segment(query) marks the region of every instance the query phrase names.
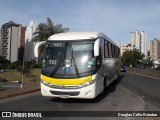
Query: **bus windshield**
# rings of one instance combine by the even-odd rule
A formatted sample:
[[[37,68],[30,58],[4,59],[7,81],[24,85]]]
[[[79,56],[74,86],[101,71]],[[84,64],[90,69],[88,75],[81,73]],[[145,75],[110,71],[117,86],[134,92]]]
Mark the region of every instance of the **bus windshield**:
[[[84,41],[48,41],[46,46],[47,46],[45,55],[43,61],[42,75],[43,74],[51,77],[60,78],[73,78],[85,76],[93,74],[95,71],[95,65],[94,48],[94,40],[90,41],[86,40],[87,41],[83,40]]]

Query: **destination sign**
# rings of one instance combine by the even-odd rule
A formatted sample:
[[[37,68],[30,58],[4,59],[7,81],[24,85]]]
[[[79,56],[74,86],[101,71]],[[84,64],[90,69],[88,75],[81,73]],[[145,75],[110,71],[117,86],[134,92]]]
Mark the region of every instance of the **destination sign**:
[[[48,46],[51,47],[65,47],[65,43],[60,42],[56,43],[58,42],[54,43],[49,43]]]

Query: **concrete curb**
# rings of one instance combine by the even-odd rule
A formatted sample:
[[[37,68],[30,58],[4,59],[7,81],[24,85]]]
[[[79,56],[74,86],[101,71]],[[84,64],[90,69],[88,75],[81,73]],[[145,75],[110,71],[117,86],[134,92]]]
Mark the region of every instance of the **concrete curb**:
[[[135,74],[143,76],[152,78],[156,79],[160,79],[160,78],[152,76],[144,75],[146,74],[141,74],[134,72],[126,71],[129,73]]]
[[[0,100],[13,97],[22,95],[31,93],[40,91],[40,88],[32,90],[30,90],[18,93],[15,93],[4,96],[0,96]]]
[[[135,73],[142,75],[147,75],[145,76],[149,77],[147,76],[155,78],[154,77],[157,79],[158,77],[160,80],[160,70],[148,69],[150,68],[144,69],[134,67],[128,68],[130,67],[126,67],[127,71],[127,72],[131,72],[137,74]]]

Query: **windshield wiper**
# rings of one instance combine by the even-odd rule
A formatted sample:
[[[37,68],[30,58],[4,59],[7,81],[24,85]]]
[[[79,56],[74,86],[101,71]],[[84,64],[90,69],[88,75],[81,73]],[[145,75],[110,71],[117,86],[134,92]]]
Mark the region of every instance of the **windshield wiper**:
[[[73,55],[73,49],[71,45],[72,54],[71,55],[71,65],[72,63],[72,59],[73,61],[73,62],[77,76],[78,77],[80,78],[80,76],[77,66],[75,59],[75,57]]]
[[[60,61],[58,63],[53,70],[50,75],[51,76],[52,76],[57,72],[61,65],[61,63],[63,63],[66,58],[67,51],[68,45],[68,43],[66,43],[66,48],[64,58]],[[73,65],[74,65],[77,77],[81,78],[80,77],[80,76],[77,66],[75,59],[75,57],[73,55],[73,49],[71,45],[71,65],[72,63],[72,59],[73,61]]]
[[[66,47],[65,45],[66,48],[64,56],[64,58],[58,62],[58,63],[53,70],[50,75],[51,77],[57,72],[61,65],[61,63],[63,63],[66,58],[67,48],[68,44],[66,42]]]

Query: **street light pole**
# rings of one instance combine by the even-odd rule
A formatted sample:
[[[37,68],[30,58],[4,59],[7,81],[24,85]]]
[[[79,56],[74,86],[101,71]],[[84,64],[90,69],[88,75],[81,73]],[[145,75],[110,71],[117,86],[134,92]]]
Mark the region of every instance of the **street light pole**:
[[[22,71],[22,81],[20,82],[22,82],[20,87],[23,88],[24,86],[24,79],[23,81],[24,77],[24,56],[23,54],[23,58]]]

